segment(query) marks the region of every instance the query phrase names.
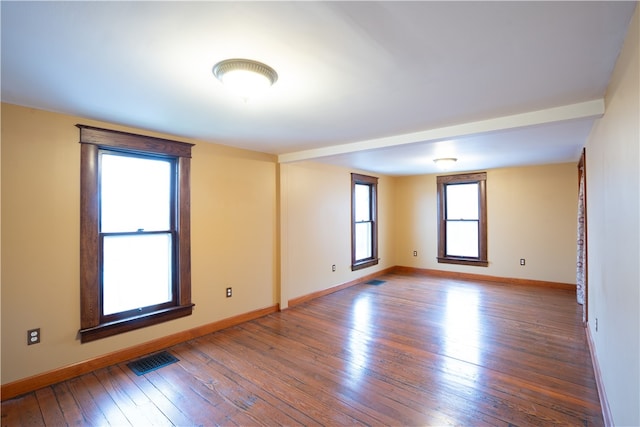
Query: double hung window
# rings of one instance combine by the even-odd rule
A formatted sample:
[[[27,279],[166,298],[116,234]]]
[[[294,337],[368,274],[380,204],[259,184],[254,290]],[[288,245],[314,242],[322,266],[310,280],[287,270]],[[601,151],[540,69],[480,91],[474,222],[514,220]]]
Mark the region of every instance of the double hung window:
[[[190,288],[189,186],[189,164],[191,144],[111,131],[79,125],[81,148],[81,341],[86,342],[191,314],[192,308]]]
[[[486,187],[486,172],[469,174],[442,176],[437,177],[438,209],[438,261],[442,263],[449,263],[488,266],[487,253]]]
[[[377,186],[378,178],[353,173],[351,181],[352,183],[352,270],[356,270],[378,264],[377,231]]]

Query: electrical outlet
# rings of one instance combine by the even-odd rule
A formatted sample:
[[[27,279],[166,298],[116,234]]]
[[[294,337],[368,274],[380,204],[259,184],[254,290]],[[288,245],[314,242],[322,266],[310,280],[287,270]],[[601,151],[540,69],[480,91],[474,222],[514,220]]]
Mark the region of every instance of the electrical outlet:
[[[520,259],[520,264],[521,266],[525,266],[526,261],[525,261],[524,257],[523,259]]]
[[[333,265],[332,266],[331,268],[333,273],[334,272],[336,271],[336,265],[335,264]]]
[[[232,289],[231,287],[227,287],[226,290],[226,296],[227,298],[232,297]]]
[[[27,333],[27,344],[30,345],[40,343],[41,336],[40,329],[41,328],[35,328],[37,329],[28,330]]]
[[[414,250],[413,252],[413,256],[416,257],[417,255],[417,251]]]

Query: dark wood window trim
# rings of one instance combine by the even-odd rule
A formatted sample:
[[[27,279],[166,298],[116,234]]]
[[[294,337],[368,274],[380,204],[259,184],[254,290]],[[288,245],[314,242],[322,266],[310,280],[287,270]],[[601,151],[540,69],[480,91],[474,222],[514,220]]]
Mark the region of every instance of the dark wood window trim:
[[[351,229],[351,240],[352,244],[351,255],[351,265],[352,271],[366,268],[378,264],[378,240],[377,217],[378,212],[377,207],[377,190],[378,178],[359,174],[351,173],[351,197],[352,201],[351,210],[352,214]],[[356,222],[355,213],[355,189],[356,184],[361,184],[370,186],[370,202],[372,229],[372,256],[366,259],[356,260],[356,240],[355,226]]]
[[[81,125],[76,125],[80,130],[81,156],[80,279],[81,325],[79,333],[81,342],[83,343],[166,321],[190,315],[194,305],[191,301],[190,237],[190,161],[192,144]],[[175,159],[177,163],[177,241],[177,294],[174,306],[161,308],[146,313],[104,323],[101,315],[100,302],[101,294],[100,287],[101,275],[99,233],[99,149],[117,150],[125,153],[154,155]]]
[[[486,192],[486,172],[480,172],[478,173],[462,174],[442,176],[437,176],[437,202],[438,224],[438,263],[444,263],[470,265],[488,267],[487,234],[487,215]],[[479,187],[479,231],[478,235],[479,245],[478,258],[447,256],[446,251],[446,186],[449,184],[465,184],[468,183],[478,183]]]

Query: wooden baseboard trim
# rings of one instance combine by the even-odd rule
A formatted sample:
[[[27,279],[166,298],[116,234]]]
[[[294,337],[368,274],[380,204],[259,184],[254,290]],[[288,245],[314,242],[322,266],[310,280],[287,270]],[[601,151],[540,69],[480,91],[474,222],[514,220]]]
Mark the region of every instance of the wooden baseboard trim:
[[[0,389],[0,397],[2,401],[10,399],[62,381],[70,379],[96,370],[155,352],[189,340],[271,314],[279,311],[279,304],[253,311],[163,337],[144,343],[100,356],[30,377],[2,385]]]
[[[595,347],[595,343],[590,329],[587,322],[585,329],[590,353],[599,397],[605,426],[612,427],[615,425],[613,419],[607,396],[605,390],[604,385]]]
[[[368,281],[382,275],[392,272],[396,267],[390,267],[385,269],[353,280],[333,287],[315,292],[288,300],[288,306],[289,308],[320,297],[330,294],[355,285],[361,283]]]
[[[235,316],[215,322],[110,353],[30,377],[5,384],[0,387],[0,399],[4,401],[41,388],[85,374],[89,372],[139,357],[214,332],[246,322],[279,311],[280,307],[276,305]],[[548,287],[575,291],[575,285],[571,284],[524,279],[508,278],[476,274],[455,272],[399,266],[393,266],[333,287],[289,300],[287,305],[291,307],[370,280],[389,273],[429,275],[439,277],[455,279],[478,280],[514,284]],[[609,410],[599,376],[598,368],[597,382],[603,409]],[[597,365],[594,351],[592,357],[595,369]],[[612,419],[609,411],[609,420]]]
[[[576,288],[575,284],[527,279],[501,277],[470,273],[456,272],[431,269],[425,269],[401,266],[396,266],[393,270],[394,273],[407,274],[415,274],[445,278],[467,280],[474,280],[495,282],[500,283],[522,285],[543,287],[561,289],[575,292]]]

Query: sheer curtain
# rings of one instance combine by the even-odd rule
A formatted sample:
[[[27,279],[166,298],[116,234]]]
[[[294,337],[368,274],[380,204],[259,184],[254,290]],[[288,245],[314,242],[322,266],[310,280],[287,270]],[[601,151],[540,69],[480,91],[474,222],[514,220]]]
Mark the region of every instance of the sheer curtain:
[[[577,225],[577,253],[576,274],[577,302],[583,306],[583,321],[586,321],[586,316],[585,297],[587,281],[587,273],[586,269],[587,265],[586,215],[586,195],[585,172],[585,157],[583,152],[578,166],[579,170],[579,193],[578,202]]]

